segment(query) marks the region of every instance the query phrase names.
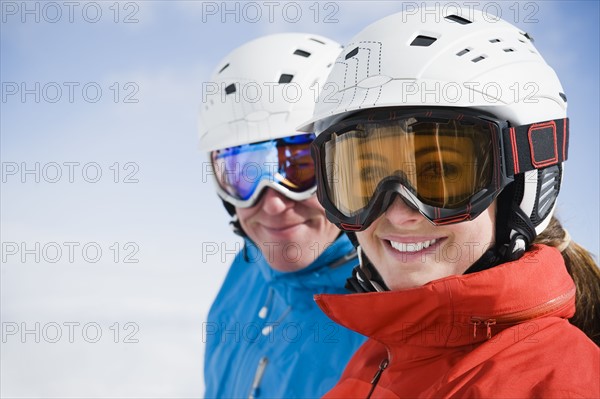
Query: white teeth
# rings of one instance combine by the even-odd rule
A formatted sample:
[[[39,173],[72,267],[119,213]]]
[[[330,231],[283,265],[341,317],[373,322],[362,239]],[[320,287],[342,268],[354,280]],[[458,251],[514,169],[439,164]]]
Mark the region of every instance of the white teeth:
[[[434,238],[433,240],[421,242],[409,243],[402,243],[390,241],[391,246],[395,249],[400,252],[417,252],[427,248],[438,241]]]

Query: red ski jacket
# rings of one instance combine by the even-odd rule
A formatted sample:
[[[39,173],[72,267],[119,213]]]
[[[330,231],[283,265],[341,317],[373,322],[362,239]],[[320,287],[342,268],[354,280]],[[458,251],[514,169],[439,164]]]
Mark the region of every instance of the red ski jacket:
[[[413,289],[389,292],[342,295],[316,295],[315,299],[324,312],[334,321],[371,338],[354,354],[339,382],[325,397],[334,398],[600,398],[600,349],[578,329],[567,321],[575,312],[575,287],[558,250],[538,244],[517,261],[504,264],[481,272],[444,278]]]

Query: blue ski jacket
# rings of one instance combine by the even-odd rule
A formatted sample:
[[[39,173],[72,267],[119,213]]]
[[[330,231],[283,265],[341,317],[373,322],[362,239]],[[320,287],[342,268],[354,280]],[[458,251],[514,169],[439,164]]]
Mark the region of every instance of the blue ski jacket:
[[[267,263],[259,249],[250,240],[246,240],[244,249],[238,253],[210,310],[203,334],[206,343],[204,373],[206,398],[317,398],[323,395],[335,385],[354,352],[365,341],[365,337],[338,325],[324,315],[313,300],[313,295],[319,293],[349,293],[344,287],[345,281],[358,261],[353,247],[346,235],[341,235],[308,267],[299,271],[286,273],[275,271]]]

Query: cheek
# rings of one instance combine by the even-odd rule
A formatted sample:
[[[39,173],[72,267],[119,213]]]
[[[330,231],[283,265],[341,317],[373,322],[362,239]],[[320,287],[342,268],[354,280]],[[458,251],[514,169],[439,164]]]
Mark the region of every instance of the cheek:
[[[493,209],[489,209],[480,215],[476,220],[461,227],[460,231],[457,231],[456,238],[457,244],[466,248],[472,247],[475,252],[476,257],[478,258],[489,248],[494,245],[495,237],[495,213]]]
[[[487,211],[480,215],[481,222],[479,230],[479,235],[484,238],[485,244],[492,244],[495,242],[496,220],[496,205],[495,203],[487,209]]]
[[[303,216],[310,218],[322,218],[326,220],[325,210],[324,209],[319,202],[316,195],[314,195],[308,199],[301,202],[297,204],[296,208],[296,212],[303,214]]]
[[[355,234],[357,239],[359,243],[359,245],[364,246],[364,241],[365,231],[360,231],[362,232],[356,232]]]
[[[364,248],[362,249],[369,248],[370,248],[370,244],[372,241],[371,239],[372,235],[372,231],[374,231],[375,226],[375,222],[372,224],[366,229],[362,231],[358,232],[355,233],[360,245]]]
[[[324,209],[320,204],[315,194],[308,199],[304,201],[302,201],[302,203],[305,207],[309,208],[315,212],[326,214]]]
[[[236,213],[240,222],[243,226],[247,224],[247,222],[251,220],[254,215],[258,212],[259,208],[258,206],[253,206],[255,207],[245,208],[236,208]]]

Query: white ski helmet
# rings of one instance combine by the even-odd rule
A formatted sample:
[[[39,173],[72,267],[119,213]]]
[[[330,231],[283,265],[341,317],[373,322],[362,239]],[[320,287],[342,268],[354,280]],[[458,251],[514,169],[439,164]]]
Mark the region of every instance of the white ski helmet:
[[[220,62],[208,82],[203,83],[203,96],[199,119],[200,148],[206,152],[301,134],[295,130],[299,123],[311,117],[320,87],[330,71],[333,63],[341,50],[340,44],[319,35],[296,33],[268,35],[251,41],[235,49]],[[243,206],[231,196],[218,184],[217,175],[213,173],[217,191],[227,211],[233,218],[230,224],[237,235],[246,236],[236,215],[235,206]],[[306,195],[314,195],[316,187],[302,193],[295,193],[269,181],[262,180],[263,187],[271,187],[296,200],[306,199]],[[254,198],[259,198],[261,187]]]
[[[319,88],[327,76],[335,59],[341,50],[340,44],[319,35],[299,33],[284,33],[265,36],[251,41],[235,49],[220,62],[208,82],[203,82],[203,98],[199,120],[200,146],[202,150],[208,151],[300,134],[295,130],[299,124],[312,116],[313,111]]]
[[[505,21],[478,10],[455,7],[436,13],[419,9],[391,15],[372,24],[356,35],[337,58],[332,71],[322,89],[313,117],[299,130],[319,133],[351,115],[366,109],[382,107],[466,107],[486,112],[515,126],[566,118],[567,101],[561,85],[554,71],[536,50],[529,35]],[[535,236],[546,228],[552,216],[562,177],[562,162],[552,166],[516,173],[511,201],[514,205],[507,234],[511,240],[516,234],[515,224],[528,224],[522,228],[530,232],[524,240],[511,243],[510,251],[523,250]],[[564,130],[560,162],[566,159],[568,126],[565,119]],[[526,136],[528,131],[516,133]]]

